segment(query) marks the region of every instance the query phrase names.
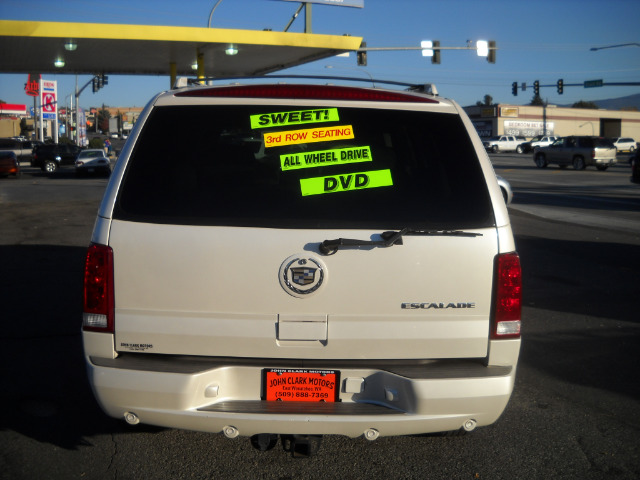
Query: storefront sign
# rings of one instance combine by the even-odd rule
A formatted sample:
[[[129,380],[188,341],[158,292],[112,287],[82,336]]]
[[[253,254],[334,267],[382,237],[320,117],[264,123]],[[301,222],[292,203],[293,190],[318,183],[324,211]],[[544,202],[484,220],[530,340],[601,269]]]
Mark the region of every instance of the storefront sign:
[[[518,108],[519,107],[500,107],[500,116],[503,117],[512,117],[517,118],[519,113]]]
[[[493,128],[492,121],[472,121],[473,124],[478,134],[482,138],[487,138],[493,136]]]
[[[32,73],[28,75],[27,82],[25,85],[25,92],[27,95],[36,97],[39,96],[40,88],[40,81],[41,75]]]
[[[504,134],[506,135],[521,136],[529,138],[538,135],[554,135],[554,122],[530,121],[522,121],[504,120]]]

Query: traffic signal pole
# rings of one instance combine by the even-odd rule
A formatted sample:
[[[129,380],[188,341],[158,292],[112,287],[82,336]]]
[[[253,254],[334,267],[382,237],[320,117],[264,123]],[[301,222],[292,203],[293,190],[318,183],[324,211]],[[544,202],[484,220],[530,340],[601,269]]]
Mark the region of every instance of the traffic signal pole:
[[[90,85],[93,85],[93,91],[94,93],[108,83],[108,78],[103,72],[102,74],[94,75],[82,88],[78,89],[77,78],[76,76],[75,109],[76,126],[75,135],[75,144],[79,145],[78,141],[78,137],[79,101],[79,97],[84,90]]]
[[[565,87],[578,87],[589,88],[609,86],[640,86],[640,82],[605,82],[602,80],[595,80],[585,81],[581,83],[565,83],[563,79],[559,79],[555,84],[540,85],[537,79],[534,83],[534,93],[539,95],[539,89],[542,88],[556,87],[558,94],[563,94]],[[518,82],[512,82],[512,95],[517,96]],[[526,83],[522,83],[522,90],[526,91]]]
[[[432,52],[428,56],[432,57],[432,63],[436,64],[440,64],[440,52],[443,50],[473,50],[478,51],[480,47],[470,45],[459,47],[449,47],[441,46],[439,41],[436,40],[432,41],[426,41],[422,43],[429,43],[428,47],[423,45],[414,47],[367,47],[364,41],[360,48],[356,50],[359,66],[366,66],[366,56],[367,52],[378,51],[400,51],[419,50],[423,52],[428,51]],[[498,48],[495,41],[488,41],[484,47],[486,51],[486,55],[478,55],[486,56],[489,63],[495,63],[496,59],[496,52]]]

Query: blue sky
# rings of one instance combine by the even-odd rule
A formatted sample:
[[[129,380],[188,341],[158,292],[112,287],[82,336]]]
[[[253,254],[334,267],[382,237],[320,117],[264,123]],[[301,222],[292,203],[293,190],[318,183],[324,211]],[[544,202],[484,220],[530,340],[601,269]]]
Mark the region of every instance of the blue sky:
[[[369,52],[367,67],[357,67],[354,53],[348,58],[336,57],[299,67],[288,73],[357,76],[405,81],[415,83],[435,83],[441,95],[452,98],[464,105],[474,104],[488,94],[499,103],[528,104],[533,97],[532,84],[537,79],[542,85],[553,84],[561,77],[566,84],[601,78],[606,82],[640,82],[640,47],[636,46],[590,51],[591,47],[640,42],[640,0],[537,0],[533,2],[492,0],[364,0],[364,9],[313,5],[313,33],[362,36],[370,47],[418,47],[421,40],[439,40],[442,46],[458,47],[467,45],[467,40],[496,40],[498,49],[496,64],[490,64],[473,51],[443,51],[441,65],[434,65],[418,51]],[[0,19],[206,27],[210,12],[217,0],[127,0],[0,0]],[[212,27],[226,28],[283,30],[297,8],[297,3],[273,0],[223,0],[213,14]],[[138,77],[109,75],[109,85],[94,95],[88,88],[81,97],[80,106],[143,106],[157,92],[168,88],[168,77]],[[541,96],[553,104],[571,104],[577,101],[613,98],[640,93],[640,86],[594,88],[566,87],[562,96],[557,94],[555,87],[541,89]],[[10,103],[31,103],[31,98],[24,93],[25,74],[0,74],[0,99]],[[47,74],[44,78],[58,81],[58,97],[62,98],[74,91],[77,76]],[[515,97],[510,93],[513,81],[528,83],[529,88]],[[289,30],[299,32],[305,27],[302,13]],[[91,77],[80,75],[77,82],[83,86]]]

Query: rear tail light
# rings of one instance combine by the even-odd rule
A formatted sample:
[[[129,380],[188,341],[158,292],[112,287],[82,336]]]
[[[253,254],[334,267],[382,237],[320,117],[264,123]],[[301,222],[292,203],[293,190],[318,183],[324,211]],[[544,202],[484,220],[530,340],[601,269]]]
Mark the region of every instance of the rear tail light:
[[[176,93],[176,97],[230,97],[308,99],[333,100],[376,101],[422,103],[439,103],[438,101],[419,95],[410,95],[398,92],[382,90],[378,91],[352,87],[321,85],[302,85],[291,84],[287,85],[249,85],[194,89]]]
[[[114,325],[113,250],[106,245],[93,244],[88,249],[85,261],[83,303],[83,330],[113,333]]]
[[[495,339],[516,338],[520,338],[521,318],[522,290],[522,272],[519,257],[516,252],[498,255],[496,258],[494,288],[494,312],[491,333],[491,338]]]

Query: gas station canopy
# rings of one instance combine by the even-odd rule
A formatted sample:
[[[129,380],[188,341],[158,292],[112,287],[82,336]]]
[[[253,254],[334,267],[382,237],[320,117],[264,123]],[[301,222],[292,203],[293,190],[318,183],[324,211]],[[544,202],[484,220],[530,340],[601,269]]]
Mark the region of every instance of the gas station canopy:
[[[112,24],[19,21],[0,20],[0,73],[110,74],[147,75],[166,75],[173,79],[177,76],[196,76],[219,77],[260,75],[358,49],[362,41],[361,37],[285,32],[208,28]]]

